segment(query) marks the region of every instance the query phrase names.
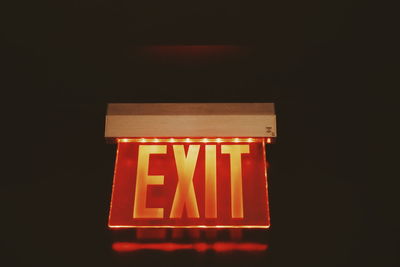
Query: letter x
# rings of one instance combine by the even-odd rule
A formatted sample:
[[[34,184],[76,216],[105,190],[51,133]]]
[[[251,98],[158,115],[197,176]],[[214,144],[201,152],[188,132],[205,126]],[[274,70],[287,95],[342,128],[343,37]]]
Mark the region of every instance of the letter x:
[[[173,202],[172,209],[171,208],[170,218],[181,218],[182,216],[184,207],[186,206],[187,216],[191,218],[199,218],[199,214],[197,202],[194,188],[193,183],[193,177],[196,165],[200,147],[199,145],[190,145],[188,152],[186,157],[183,145],[174,145],[173,147],[174,153],[178,176],[178,181],[177,188]]]

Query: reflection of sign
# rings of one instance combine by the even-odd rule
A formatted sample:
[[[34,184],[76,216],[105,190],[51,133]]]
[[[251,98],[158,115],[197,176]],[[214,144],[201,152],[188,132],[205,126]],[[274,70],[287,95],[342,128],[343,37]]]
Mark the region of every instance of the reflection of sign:
[[[109,227],[244,227],[269,228],[269,216],[267,192],[265,148],[263,139],[242,138],[192,139],[145,139],[119,139],[109,222]]]

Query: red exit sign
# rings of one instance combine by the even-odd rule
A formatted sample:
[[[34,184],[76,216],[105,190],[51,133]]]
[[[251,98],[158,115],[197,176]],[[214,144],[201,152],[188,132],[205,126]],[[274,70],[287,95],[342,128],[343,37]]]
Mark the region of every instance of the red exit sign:
[[[215,228],[268,228],[270,224],[269,218],[268,195],[266,173],[265,140],[261,138],[169,138],[165,139],[151,138],[126,138],[118,140],[118,147],[115,168],[113,188],[109,220],[109,227],[114,228],[160,227]]]

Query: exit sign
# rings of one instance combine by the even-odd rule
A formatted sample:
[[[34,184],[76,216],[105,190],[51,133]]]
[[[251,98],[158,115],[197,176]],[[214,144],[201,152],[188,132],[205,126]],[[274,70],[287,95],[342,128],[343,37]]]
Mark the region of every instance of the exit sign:
[[[118,138],[118,144],[114,176],[114,180],[108,227],[115,228],[161,228],[165,227],[176,228],[266,228],[270,227],[266,170],[265,141],[270,142],[270,138],[153,138]]]

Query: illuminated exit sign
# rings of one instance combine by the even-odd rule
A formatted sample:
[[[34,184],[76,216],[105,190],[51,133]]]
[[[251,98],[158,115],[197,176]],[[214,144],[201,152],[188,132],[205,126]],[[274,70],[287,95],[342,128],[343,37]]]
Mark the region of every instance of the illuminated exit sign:
[[[162,227],[209,228],[266,228],[270,227],[267,178],[266,144],[271,143],[276,137],[276,121],[273,103],[161,103],[124,104],[109,104],[106,119],[105,136],[107,140],[118,144],[115,166],[109,221],[109,228],[158,228]]]
[[[119,139],[109,222],[109,226],[113,228],[128,227],[236,227],[269,228],[268,196],[266,175],[265,140],[261,138],[224,138],[180,139],[172,138],[166,139],[152,138],[126,139]]]

